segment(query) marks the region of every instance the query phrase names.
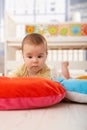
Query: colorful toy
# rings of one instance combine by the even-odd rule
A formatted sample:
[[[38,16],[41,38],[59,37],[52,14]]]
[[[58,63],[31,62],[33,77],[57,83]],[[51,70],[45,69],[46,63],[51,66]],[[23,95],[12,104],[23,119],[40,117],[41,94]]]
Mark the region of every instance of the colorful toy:
[[[58,103],[65,97],[66,91],[60,83],[46,79],[42,78],[30,77],[32,78],[12,78],[4,77],[0,77],[0,110],[4,110],[17,109],[21,109],[38,108],[52,106],[54,104]]]

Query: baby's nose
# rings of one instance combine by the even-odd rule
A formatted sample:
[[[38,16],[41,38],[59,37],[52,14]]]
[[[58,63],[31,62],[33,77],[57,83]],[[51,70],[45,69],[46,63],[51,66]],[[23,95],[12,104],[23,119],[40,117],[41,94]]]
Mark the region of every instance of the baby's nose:
[[[34,57],[33,60],[33,62],[38,62],[38,58],[36,57]]]

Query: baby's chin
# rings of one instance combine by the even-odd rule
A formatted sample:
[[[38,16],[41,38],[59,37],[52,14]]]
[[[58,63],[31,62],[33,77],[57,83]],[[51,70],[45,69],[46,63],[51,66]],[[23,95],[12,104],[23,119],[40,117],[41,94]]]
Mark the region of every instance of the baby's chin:
[[[32,67],[29,72],[33,74],[37,74],[42,68],[34,67]]]
[[[40,70],[40,67],[36,66],[34,66],[30,68],[30,71],[35,71],[33,72]]]

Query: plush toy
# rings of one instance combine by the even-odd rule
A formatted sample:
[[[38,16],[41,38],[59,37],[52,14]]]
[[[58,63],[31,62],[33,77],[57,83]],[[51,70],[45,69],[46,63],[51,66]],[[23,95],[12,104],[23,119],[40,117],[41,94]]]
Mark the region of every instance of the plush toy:
[[[87,75],[84,75],[76,77],[76,79],[87,79]]]
[[[83,79],[70,79],[66,80],[62,78],[58,78],[54,80],[58,82],[59,82],[63,85],[66,90],[66,94],[65,98],[69,100],[70,101],[72,101],[80,103],[87,103],[87,80],[85,79],[81,80]]]
[[[50,106],[54,104],[59,102],[65,97],[66,91],[63,87],[61,83],[53,81],[43,78],[38,78],[34,77],[28,78],[12,78],[4,77],[0,77],[0,110],[17,109],[22,109],[37,108]]]

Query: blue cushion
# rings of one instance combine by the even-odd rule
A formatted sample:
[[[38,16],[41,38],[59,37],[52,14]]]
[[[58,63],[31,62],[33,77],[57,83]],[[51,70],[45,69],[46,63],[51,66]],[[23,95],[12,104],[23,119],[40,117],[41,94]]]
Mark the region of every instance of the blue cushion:
[[[73,101],[81,103],[87,103],[87,80],[83,79],[85,80],[77,79],[71,79],[65,80],[62,78],[58,78],[54,80],[58,82],[59,82],[63,85],[67,92],[66,91],[66,96],[65,97],[70,100]]]

